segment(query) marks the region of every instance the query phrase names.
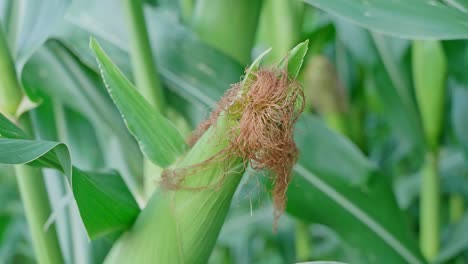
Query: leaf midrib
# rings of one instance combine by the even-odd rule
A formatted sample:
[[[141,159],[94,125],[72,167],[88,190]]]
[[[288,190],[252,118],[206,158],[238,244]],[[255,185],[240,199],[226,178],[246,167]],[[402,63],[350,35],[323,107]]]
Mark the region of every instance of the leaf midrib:
[[[422,264],[418,257],[413,254],[396,238],[375,220],[351,201],[341,194],[336,191],[330,186],[300,164],[296,164],[294,170],[306,180],[317,188],[356,218],[363,223],[394,250],[404,259],[411,264]]]

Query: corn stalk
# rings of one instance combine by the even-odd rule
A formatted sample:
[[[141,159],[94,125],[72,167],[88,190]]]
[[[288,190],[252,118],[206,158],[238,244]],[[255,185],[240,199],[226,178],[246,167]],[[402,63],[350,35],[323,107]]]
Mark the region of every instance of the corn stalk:
[[[45,224],[51,212],[48,196],[42,173],[39,169],[29,167],[25,165],[16,165],[15,169],[18,185],[32,239],[34,250],[38,263],[48,264],[63,263],[63,259],[54,225],[50,226],[46,231],[44,228]],[[0,26],[0,71],[3,75],[0,79],[0,112],[14,119],[23,96],[14,66],[4,34]],[[25,128],[30,130],[29,120],[29,116],[25,115],[22,121]]]
[[[440,182],[438,161],[440,140],[443,124],[443,119],[445,95],[445,85],[447,68],[447,64],[441,43],[437,41],[415,41],[413,44],[413,70],[416,93],[416,97],[420,111],[423,128],[428,149],[422,171],[421,201],[420,208],[420,246],[423,254],[428,261],[432,261],[438,255],[440,244]]]

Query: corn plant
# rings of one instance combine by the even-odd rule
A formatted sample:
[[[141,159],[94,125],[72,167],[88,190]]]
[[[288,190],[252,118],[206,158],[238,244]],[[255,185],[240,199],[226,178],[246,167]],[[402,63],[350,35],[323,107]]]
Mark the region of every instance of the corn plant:
[[[183,0],[179,1],[157,0],[39,0],[0,0],[0,202],[0,263],[303,263],[466,263],[468,217],[465,211],[467,165],[468,57],[468,4],[464,1],[250,0]]]

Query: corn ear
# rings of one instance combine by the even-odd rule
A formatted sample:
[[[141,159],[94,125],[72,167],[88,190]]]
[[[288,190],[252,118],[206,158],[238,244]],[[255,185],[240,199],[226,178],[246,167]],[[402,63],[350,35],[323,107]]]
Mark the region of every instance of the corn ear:
[[[156,189],[146,207],[140,214],[133,227],[119,238],[104,261],[109,264],[120,263],[207,263],[230,206],[231,200],[244,172],[246,161],[234,155],[217,155],[228,149],[231,143],[231,139],[228,135],[239,121],[235,115],[225,111],[220,113],[216,120],[196,142],[191,149],[168,168],[168,172],[175,174],[163,179],[163,184]],[[307,41],[300,44],[287,55],[291,63],[282,62],[279,67],[288,71],[290,78],[296,78],[304,56],[307,50]],[[243,80],[254,78],[250,71],[258,70],[261,58],[266,55],[268,50],[249,68]],[[178,176],[183,176],[183,180],[178,188],[164,188],[168,184],[165,180],[177,182]],[[243,82],[238,96],[243,96],[245,89],[249,89],[248,82]],[[185,173],[187,169],[191,169],[189,173]]]
[[[106,259],[106,263],[206,263],[210,255],[230,206],[230,202],[243,173],[242,159],[236,157],[216,163],[207,163],[203,169],[187,177],[184,183],[185,188],[204,186],[208,187],[196,191],[182,189],[175,191],[164,190],[161,186],[155,193],[137,220],[131,231],[123,235],[118,241]],[[181,168],[198,164],[208,159],[226,147],[228,143],[224,133],[229,127],[229,121],[225,116],[221,116],[215,125],[210,128],[198,141],[188,153],[174,166]],[[230,168],[229,173],[225,173],[226,168]],[[219,178],[224,174],[224,179]],[[222,180],[222,184],[216,185]]]

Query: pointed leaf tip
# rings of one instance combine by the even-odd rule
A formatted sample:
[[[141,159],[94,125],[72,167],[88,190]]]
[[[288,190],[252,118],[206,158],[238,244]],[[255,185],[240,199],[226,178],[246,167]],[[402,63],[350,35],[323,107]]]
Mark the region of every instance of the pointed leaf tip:
[[[307,54],[309,41],[307,40],[301,43],[300,43],[293,48],[286,56],[279,64],[279,68],[282,69],[287,69],[289,76],[293,79],[297,78],[298,75],[303,63],[305,55]]]

